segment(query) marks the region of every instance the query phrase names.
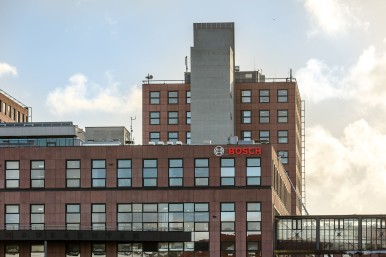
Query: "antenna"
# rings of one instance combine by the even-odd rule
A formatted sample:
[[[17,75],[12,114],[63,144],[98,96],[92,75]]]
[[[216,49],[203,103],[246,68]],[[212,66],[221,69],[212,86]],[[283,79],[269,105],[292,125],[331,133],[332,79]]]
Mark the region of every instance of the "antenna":
[[[129,144],[134,144],[133,129],[132,124],[133,120],[136,120],[136,116],[133,118],[134,117],[130,117],[130,139]]]
[[[188,58],[189,57],[185,56],[185,60],[186,72],[188,72]]]

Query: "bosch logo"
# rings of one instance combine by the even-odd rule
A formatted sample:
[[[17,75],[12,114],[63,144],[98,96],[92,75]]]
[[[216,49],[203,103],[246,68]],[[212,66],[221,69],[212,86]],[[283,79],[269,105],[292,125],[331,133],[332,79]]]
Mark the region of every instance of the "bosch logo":
[[[224,148],[221,146],[216,146],[214,149],[214,155],[218,156],[222,156],[224,153]]]

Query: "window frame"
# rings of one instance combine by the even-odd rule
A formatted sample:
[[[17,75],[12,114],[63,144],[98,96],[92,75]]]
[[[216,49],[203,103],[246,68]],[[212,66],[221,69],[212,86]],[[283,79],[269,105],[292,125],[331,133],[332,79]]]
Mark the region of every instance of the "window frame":
[[[104,159],[92,159],[91,162],[91,174],[92,188],[105,188],[106,186],[107,171],[106,168],[106,160]],[[100,167],[94,166],[96,163],[97,162],[101,162],[103,161],[104,163],[104,167]],[[99,184],[95,182],[103,182],[103,183],[99,185]]]
[[[154,105],[159,105],[160,103],[160,91],[149,91],[149,104]],[[158,93],[158,97],[156,94],[153,95],[153,92],[154,93]]]
[[[33,188],[44,188],[45,186],[45,161],[43,160],[31,160],[30,163],[30,176],[31,174],[30,181],[30,187]],[[34,168],[34,163],[39,163],[39,162],[43,163],[43,167],[38,167]]]
[[[241,123],[244,124],[251,124],[252,122],[252,110],[242,110],[241,113]]]
[[[277,122],[280,123],[288,123],[288,109],[280,109],[282,110],[277,110]]]
[[[182,187],[184,184],[184,170],[183,159],[179,158],[171,158],[173,159],[168,159],[168,179],[169,187]],[[181,173],[177,175],[173,175],[174,172]],[[173,164],[173,162],[177,162],[178,160],[179,164]],[[179,183],[175,183],[172,181],[175,181]]]
[[[277,140],[278,144],[288,144],[289,139],[288,138],[288,130],[278,130],[277,133]],[[284,134],[283,133],[285,132],[285,136],[280,134]],[[282,141],[283,140],[285,141]]]
[[[5,188],[19,188],[20,186],[20,161],[18,160],[6,160],[5,163]],[[17,168],[8,167],[8,165],[10,165],[13,163],[17,163]],[[11,182],[16,182],[15,185],[9,185],[14,183]]]
[[[241,90],[241,103],[251,103],[252,101],[252,91],[250,90]]]
[[[157,187],[158,185],[158,159],[143,159],[142,162],[142,183],[143,187]],[[155,161],[155,166],[145,166],[146,163],[151,161]],[[155,174],[151,175],[152,174],[146,175],[145,173],[150,170],[154,170]],[[149,182],[154,182],[152,181],[156,182],[149,185],[145,185],[147,184],[144,182]]]
[[[177,91],[168,91],[168,104],[178,104],[179,92]]]
[[[269,124],[270,122],[270,110],[259,110],[259,123],[262,124]]]
[[[178,125],[179,122],[178,121],[179,114],[178,111],[169,111],[168,114],[168,125]],[[175,115],[175,117],[172,117],[172,115]]]
[[[277,92],[277,102],[280,103],[287,103],[288,101],[288,89],[278,89]]]
[[[152,125],[160,125],[161,116],[159,111],[152,111],[150,112],[149,113],[149,124]]]
[[[235,158],[220,158],[220,185],[223,186],[235,186],[235,166]],[[232,163],[231,165],[227,164],[228,161],[231,161]],[[228,176],[228,172],[230,172],[233,174],[229,175]]]
[[[259,103],[269,103],[270,101],[270,90],[268,89],[260,89],[259,92]]]
[[[121,187],[119,188],[125,187],[127,188],[132,186],[132,160],[130,159],[117,159],[117,187]],[[129,166],[123,166],[121,165],[125,162],[129,162],[130,163]],[[125,174],[120,174],[122,172]],[[121,183],[122,181],[122,185]]]
[[[194,161],[194,170],[195,186],[198,187],[205,187],[209,186],[210,182],[209,180],[210,176],[210,162],[209,158],[195,158]],[[200,161],[206,161],[206,164],[204,165],[198,165],[199,160]],[[206,181],[206,183],[197,183],[198,181],[202,181],[200,180]],[[201,172],[207,173],[205,177],[205,175],[203,176],[202,177]],[[200,172],[200,176],[197,176],[197,173]]]
[[[261,184],[261,158],[259,157],[247,157],[246,160],[246,185],[249,186],[260,186]],[[258,159],[258,163],[256,166],[254,163],[250,163],[250,161],[257,161]],[[258,173],[256,174],[252,174],[256,172]]]
[[[66,188],[80,188],[81,186],[81,161],[79,160],[66,160]],[[71,162],[78,162],[78,167],[68,167],[70,166],[69,163]],[[74,185],[71,185],[71,182],[75,182]],[[76,177],[70,177],[72,176],[78,176]],[[75,173],[73,174],[68,174],[70,173]],[[79,172],[76,172],[77,171]],[[76,174],[77,173],[79,174]]]

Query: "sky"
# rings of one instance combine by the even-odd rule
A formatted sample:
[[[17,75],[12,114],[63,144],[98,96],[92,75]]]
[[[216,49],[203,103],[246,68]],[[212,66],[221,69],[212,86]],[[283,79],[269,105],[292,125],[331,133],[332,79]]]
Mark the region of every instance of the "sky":
[[[297,80],[306,108],[306,205],[310,214],[386,214],[386,125],[385,120],[386,102],[386,0],[243,0],[238,2],[226,0],[137,0],[0,0],[0,88],[32,108],[32,121],[72,121],[81,128],[92,126],[125,126],[129,128],[132,117],[136,144],[141,142],[141,84],[147,74],[152,74],[155,79],[182,80],[185,69],[185,56],[190,56],[190,48],[193,44],[193,22],[235,22],[236,65],[242,70],[261,70],[269,78],[284,78],[289,76],[290,68]]]

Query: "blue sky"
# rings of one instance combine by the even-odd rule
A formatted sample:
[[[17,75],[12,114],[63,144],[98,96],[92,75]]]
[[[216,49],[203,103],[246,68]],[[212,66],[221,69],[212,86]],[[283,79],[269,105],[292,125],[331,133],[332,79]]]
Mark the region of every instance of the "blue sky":
[[[206,1],[202,0],[115,0],[111,1],[97,0],[0,0],[0,88],[33,108],[32,121],[71,121],[83,128],[87,126],[130,126],[130,116],[137,116],[134,125],[136,142],[141,142],[141,82],[149,72],[157,79],[183,79],[185,56],[189,56],[193,40],[192,23],[197,22],[235,22],[236,64],[243,70],[261,69],[267,77],[287,77],[291,68],[298,82],[302,96],[306,103],[307,206],[311,214],[386,213],[386,207],[382,204],[386,198],[386,160],[385,156],[386,128],[384,120],[386,105],[386,42],[385,19],[386,0],[248,0],[236,2],[225,0]]]

